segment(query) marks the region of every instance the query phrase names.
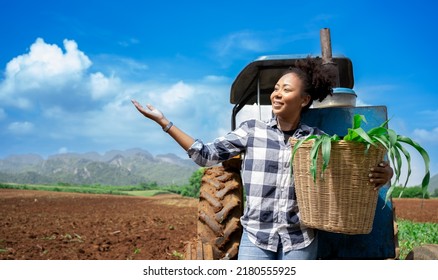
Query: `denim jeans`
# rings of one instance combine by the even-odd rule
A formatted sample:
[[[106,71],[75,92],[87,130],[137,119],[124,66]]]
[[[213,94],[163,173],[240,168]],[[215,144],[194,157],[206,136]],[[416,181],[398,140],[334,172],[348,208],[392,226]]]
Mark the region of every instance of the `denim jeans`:
[[[249,240],[247,232],[244,229],[243,232],[239,248],[238,257],[239,260],[315,260],[317,257],[317,250],[318,240],[317,235],[310,245],[304,248],[296,250],[292,250],[287,252],[283,252],[283,247],[280,241],[277,251],[278,252],[274,252],[259,248]]]

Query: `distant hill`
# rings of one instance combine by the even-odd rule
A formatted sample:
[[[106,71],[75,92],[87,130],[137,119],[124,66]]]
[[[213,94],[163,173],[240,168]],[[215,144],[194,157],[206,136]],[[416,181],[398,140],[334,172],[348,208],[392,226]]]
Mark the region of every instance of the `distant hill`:
[[[0,182],[6,183],[33,184],[56,184],[60,183],[75,184],[130,185],[137,185],[141,183],[150,183],[155,182],[159,185],[182,185],[187,184],[190,177],[199,167],[189,159],[183,159],[173,154],[164,154],[154,156],[147,151],[138,148],[126,150],[111,150],[102,155],[94,152],[80,154],[76,153],[66,153],[54,155],[46,159],[37,154],[12,155],[0,160]],[[438,173],[431,177],[428,192],[432,195],[438,187]]]
[[[431,177],[428,190],[429,192],[429,194],[434,194],[435,190],[438,189],[438,174],[435,174],[435,175]]]
[[[159,185],[168,185],[172,184],[179,185],[187,184],[190,177],[199,167],[189,159],[182,159],[173,154],[158,155],[154,157],[153,155],[146,151],[141,149],[130,149],[125,151],[117,150],[109,151],[102,155],[93,152],[84,154],[68,153],[53,155],[46,159],[38,155],[33,154],[23,155],[12,155],[0,160],[0,182],[7,182],[23,184],[55,184],[59,183],[76,184],[128,185],[136,185],[142,183],[148,183],[155,182]]]

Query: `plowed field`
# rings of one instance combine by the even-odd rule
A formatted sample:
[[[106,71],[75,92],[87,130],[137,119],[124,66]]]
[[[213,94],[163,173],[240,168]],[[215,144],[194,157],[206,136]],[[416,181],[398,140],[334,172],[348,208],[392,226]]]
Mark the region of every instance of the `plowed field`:
[[[427,222],[438,223],[438,199],[419,199],[412,198],[408,199],[393,199],[393,202],[397,218],[404,219],[416,222]]]
[[[175,195],[161,195],[150,198],[108,195],[94,195],[71,193],[13,190],[0,189],[0,259],[43,260],[51,259],[62,260],[91,260],[95,259],[112,260],[140,259],[145,260],[164,260],[177,259],[184,251],[184,243],[196,237],[197,199],[187,198]],[[438,200],[394,199],[397,217],[422,222],[438,222]]]
[[[10,190],[0,189],[0,259],[43,260],[51,259],[62,260],[91,260],[95,259],[114,260],[139,259],[148,260],[161,260],[178,259],[178,255],[184,253],[184,242],[194,238],[196,234],[197,200],[174,195],[161,195],[151,198],[108,195],[93,195],[70,193],[35,191]]]

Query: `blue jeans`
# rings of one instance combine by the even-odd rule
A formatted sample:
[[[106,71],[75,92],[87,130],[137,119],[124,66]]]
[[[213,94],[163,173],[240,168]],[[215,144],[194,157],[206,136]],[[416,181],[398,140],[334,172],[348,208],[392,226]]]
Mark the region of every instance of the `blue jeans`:
[[[259,248],[249,240],[247,232],[244,229],[243,232],[239,248],[238,257],[239,260],[315,260],[317,257],[317,246],[318,240],[317,235],[310,245],[304,248],[296,250],[292,250],[287,252],[283,252],[283,247],[280,241],[277,251],[278,252],[274,252]]]

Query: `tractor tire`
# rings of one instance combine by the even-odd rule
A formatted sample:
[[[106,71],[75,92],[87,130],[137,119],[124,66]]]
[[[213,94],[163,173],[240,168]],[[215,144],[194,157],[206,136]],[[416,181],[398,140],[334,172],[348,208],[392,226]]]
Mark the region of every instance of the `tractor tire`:
[[[212,246],[208,243],[203,243],[199,240],[195,240],[190,242],[186,243],[185,248],[184,259],[187,260],[213,260],[213,253]]]
[[[223,166],[217,166],[206,169],[202,179],[198,208],[197,235],[197,248],[209,248],[211,245],[212,253],[212,259],[216,260],[223,259],[237,259],[238,249],[242,232],[240,221],[243,211],[243,188],[239,170],[234,168],[232,165],[223,164]],[[197,258],[201,257],[205,260],[205,254],[201,253],[201,249],[198,249]],[[186,247],[191,246],[193,251],[194,243]],[[199,246],[199,242],[203,244]]]

